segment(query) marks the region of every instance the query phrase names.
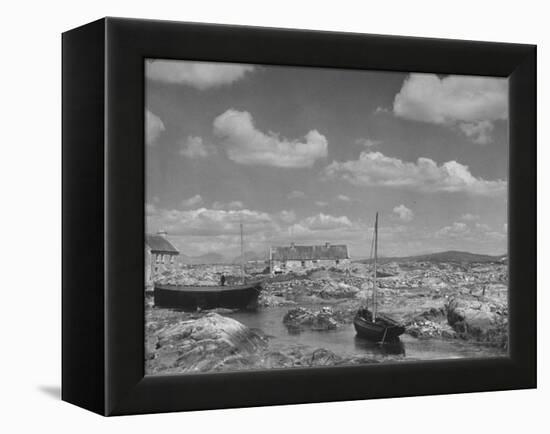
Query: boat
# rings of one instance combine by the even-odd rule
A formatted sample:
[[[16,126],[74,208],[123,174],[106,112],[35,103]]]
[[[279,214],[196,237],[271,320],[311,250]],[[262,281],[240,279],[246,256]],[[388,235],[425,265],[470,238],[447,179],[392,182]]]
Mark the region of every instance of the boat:
[[[158,307],[173,308],[186,310],[207,309],[218,308],[243,309],[255,307],[259,294],[262,288],[262,282],[252,282],[247,284],[226,286],[192,286],[155,284],[154,295],[154,304]]]
[[[262,281],[249,282],[245,282],[245,276],[243,238],[243,226],[241,222],[240,228],[241,232],[241,284],[233,285],[203,286],[191,286],[155,283],[154,288],[154,304],[158,307],[188,310],[222,308],[239,309],[256,308],[258,297],[262,287]]]
[[[377,273],[378,239],[378,213],[376,213],[373,242],[374,252],[374,256],[372,302],[372,312],[366,306],[358,310],[354,318],[354,326],[358,336],[382,344],[398,340],[400,335],[404,333],[405,329],[403,325],[386,314],[377,313]]]

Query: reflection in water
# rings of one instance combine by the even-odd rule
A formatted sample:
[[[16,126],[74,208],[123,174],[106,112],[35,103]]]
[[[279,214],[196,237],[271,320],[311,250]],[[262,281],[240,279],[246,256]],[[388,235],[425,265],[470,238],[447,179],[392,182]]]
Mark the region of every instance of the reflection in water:
[[[392,341],[388,341],[383,343],[376,343],[360,337],[356,335],[354,339],[355,349],[361,351],[366,351],[370,353],[384,355],[401,355],[405,356],[405,346],[403,342],[398,338]]]

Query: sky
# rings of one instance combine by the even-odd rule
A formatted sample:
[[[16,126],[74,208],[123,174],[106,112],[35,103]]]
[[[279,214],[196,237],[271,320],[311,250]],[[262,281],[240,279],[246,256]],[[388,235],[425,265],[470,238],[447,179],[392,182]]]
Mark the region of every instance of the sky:
[[[463,250],[477,253],[502,254],[507,251],[508,108],[508,81],[502,78],[337,69],[198,62],[148,59],[145,66],[146,230],[153,233],[163,229],[180,252],[193,256],[216,252],[232,258],[240,253],[239,223],[244,223],[245,251],[264,252],[273,245],[334,243],[347,244],[352,258],[369,257],[375,213],[380,212],[379,249],[380,256],[403,256],[449,250]]]

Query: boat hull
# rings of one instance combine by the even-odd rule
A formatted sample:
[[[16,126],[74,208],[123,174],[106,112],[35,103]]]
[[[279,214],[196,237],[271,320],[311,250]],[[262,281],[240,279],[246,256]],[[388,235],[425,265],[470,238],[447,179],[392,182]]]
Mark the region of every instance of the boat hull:
[[[366,316],[365,312],[359,313],[354,317],[354,326],[358,336],[375,342],[387,342],[396,341],[400,335],[404,333],[405,329],[404,326],[390,318],[382,315],[377,318],[376,322],[372,322],[370,312],[366,311]]]
[[[258,282],[244,285],[232,286],[215,286],[211,287],[205,286],[201,287],[199,286],[191,287],[175,285],[169,285],[155,284],[154,293],[154,303],[156,307],[173,308],[187,310],[222,308],[239,309],[245,309],[255,306],[261,289],[261,283]]]

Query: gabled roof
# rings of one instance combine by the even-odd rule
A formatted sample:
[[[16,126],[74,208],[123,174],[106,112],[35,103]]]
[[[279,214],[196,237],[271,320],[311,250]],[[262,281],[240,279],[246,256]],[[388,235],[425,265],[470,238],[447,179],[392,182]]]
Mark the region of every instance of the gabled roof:
[[[179,252],[167,239],[160,235],[147,234],[145,242],[150,249],[152,253],[169,254],[178,256]]]
[[[284,261],[291,260],[326,260],[349,259],[347,245],[332,245],[326,244],[324,245],[302,246],[294,245],[282,247],[273,247],[271,251],[271,256],[272,260]]]

